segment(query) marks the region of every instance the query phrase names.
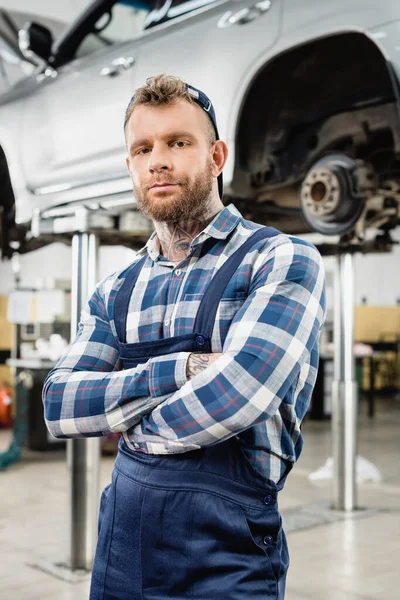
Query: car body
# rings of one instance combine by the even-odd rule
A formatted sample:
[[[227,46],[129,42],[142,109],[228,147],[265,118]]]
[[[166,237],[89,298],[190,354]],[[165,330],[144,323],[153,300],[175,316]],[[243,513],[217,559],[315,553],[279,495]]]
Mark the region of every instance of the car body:
[[[135,216],[135,204],[125,163],[126,151],[123,132],[124,111],[133,92],[148,77],[162,72],[177,75],[207,93],[215,106],[221,138],[228,143],[229,157],[224,173],[224,200],[235,203],[247,218],[273,225],[291,234],[311,231],[313,223],[301,216],[299,192],[311,169],[323,157],[340,154],[350,157],[351,162],[340,169],[353,173],[348,181],[344,173],[342,184],[357,206],[363,206],[363,225],[393,229],[400,221],[400,112],[399,93],[400,59],[397,40],[400,33],[400,3],[389,0],[334,0],[328,3],[305,0],[95,0],[53,45],[49,57],[30,75],[0,97],[0,203],[3,207],[2,247],[5,257],[15,251],[26,252],[57,233],[68,232],[67,224],[30,238],[29,229],[34,215],[57,214],[65,219],[80,206],[109,210],[115,216],[125,207]],[[312,178],[310,185],[314,214],[324,210]],[[143,241],[140,234],[113,238],[134,247]],[[344,228],[328,229],[325,233],[343,233]],[[322,185],[330,187],[326,177]]]

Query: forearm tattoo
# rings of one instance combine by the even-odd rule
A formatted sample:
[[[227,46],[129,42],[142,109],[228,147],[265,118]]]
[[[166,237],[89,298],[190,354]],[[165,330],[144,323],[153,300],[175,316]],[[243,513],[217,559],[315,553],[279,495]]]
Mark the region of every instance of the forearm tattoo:
[[[195,376],[201,372],[209,366],[211,362],[212,358],[209,354],[197,354],[191,353],[188,359],[187,366],[187,377],[190,378]]]

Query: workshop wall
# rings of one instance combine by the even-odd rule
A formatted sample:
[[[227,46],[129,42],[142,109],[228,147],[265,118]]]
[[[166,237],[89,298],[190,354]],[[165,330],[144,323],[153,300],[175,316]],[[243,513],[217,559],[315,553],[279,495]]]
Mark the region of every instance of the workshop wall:
[[[20,265],[20,287],[37,289],[38,281],[46,278],[71,279],[71,248],[63,244],[56,243],[19,257]],[[99,254],[98,281],[102,279],[113,272],[121,269],[132,261],[135,253],[130,249],[118,246],[112,247],[100,247]],[[2,261],[0,265],[0,296],[8,295],[14,288],[14,277],[10,261]]]

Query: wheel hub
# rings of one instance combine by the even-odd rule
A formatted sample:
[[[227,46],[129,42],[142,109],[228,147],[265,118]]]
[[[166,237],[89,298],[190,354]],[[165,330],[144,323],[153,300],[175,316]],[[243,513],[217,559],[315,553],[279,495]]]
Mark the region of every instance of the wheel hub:
[[[326,168],[316,168],[309,172],[309,173],[304,181],[302,191],[302,196],[304,200],[304,204],[312,215],[317,216],[333,214],[338,207],[340,202],[340,182],[334,172]]]
[[[327,235],[342,235],[353,230],[362,213],[365,204],[364,200],[368,197],[374,185],[374,178],[372,170],[361,161],[357,161],[346,155],[337,153],[328,155],[320,159],[308,172],[302,184],[300,192],[300,201],[303,217],[312,230]]]

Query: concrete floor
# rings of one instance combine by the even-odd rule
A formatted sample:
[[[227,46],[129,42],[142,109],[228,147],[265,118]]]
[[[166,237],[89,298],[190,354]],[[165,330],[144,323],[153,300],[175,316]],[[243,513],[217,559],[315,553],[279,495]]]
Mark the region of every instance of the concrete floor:
[[[358,506],[376,511],[357,511],[355,515],[330,523],[289,532],[287,536],[291,557],[287,586],[286,600],[394,600],[399,597],[400,577],[400,446],[399,439],[400,417],[400,400],[378,400],[376,418],[368,420],[364,405],[359,408],[359,454],[374,463],[383,475],[382,483],[366,483],[358,485]],[[64,451],[59,450],[43,453],[25,451],[21,461],[0,473],[0,600],[83,600],[88,598],[89,580],[69,584],[29,565],[43,561],[56,562],[65,559],[67,544],[67,523],[68,477]],[[283,515],[295,512],[295,508],[314,507],[329,506],[331,493],[329,481],[311,482],[306,476],[322,465],[331,453],[330,423],[305,420],[304,424],[305,446],[302,457],[289,478],[279,504]],[[114,458],[104,457],[102,461],[101,483],[104,487],[109,481]],[[8,446],[9,434],[3,430],[0,434],[0,450]]]

